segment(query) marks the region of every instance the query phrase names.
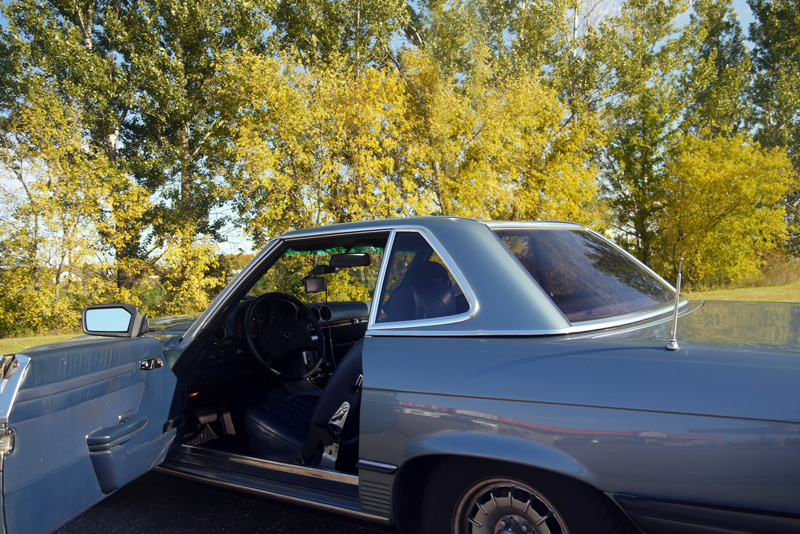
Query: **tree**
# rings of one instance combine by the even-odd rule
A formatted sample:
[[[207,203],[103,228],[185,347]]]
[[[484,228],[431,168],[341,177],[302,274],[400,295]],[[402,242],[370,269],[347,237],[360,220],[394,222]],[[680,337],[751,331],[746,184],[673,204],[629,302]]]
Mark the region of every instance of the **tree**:
[[[102,236],[112,234],[114,228],[127,226],[139,218],[149,205],[149,197],[133,184],[130,177],[119,173],[103,152],[88,146],[84,140],[87,129],[77,105],[64,106],[63,100],[52,91],[30,91],[12,119],[7,122],[0,146],[0,168],[15,178],[17,189],[6,191],[5,206],[10,216],[3,221],[0,231],[9,262],[0,274],[6,291],[0,298],[0,332],[15,333],[45,329],[73,329],[78,325],[80,309],[90,301],[98,298],[118,296],[131,300],[132,294],[118,294],[108,272],[114,269],[103,252],[105,243]],[[113,209],[123,205],[125,209]]]
[[[756,19],[750,26],[750,39],[754,42],[753,61],[755,76],[752,98],[755,105],[753,124],[757,129],[755,139],[765,147],[785,147],[796,173],[800,174],[800,3],[796,0],[747,0]],[[790,248],[796,255],[800,252],[800,192],[796,189],[788,194],[786,202],[791,234],[789,241]]]
[[[214,210],[223,203],[220,171],[233,163],[224,159],[223,147],[229,133],[225,130],[235,108],[223,106],[214,91],[219,65],[228,54],[252,52],[263,48],[262,37],[269,23],[266,13],[270,5],[263,2],[176,2],[134,3],[126,16],[126,27],[129,37],[121,53],[136,79],[137,105],[121,135],[123,156],[138,181],[160,200],[150,216],[156,247],[168,246],[178,233],[191,240],[197,235],[208,235],[214,240],[225,219],[213,217]]]
[[[426,52],[445,77],[454,76],[463,80],[468,79],[476,68],[480,74],[481,63],[491,63],[494,74],[500,76],[522,76],[528,73],[537,73],[541,81],[555,88],[568,105],[571,113],[596,110],[603,95],[604,84],[597,26],[605,13],[600,0],[557,0],[546,2],[511,2],[492,0],[445,2],[435,0],[421,4],[420,14],[414,13],[417,24],[411,42]]]
[[[693,285],[706,285],[733,282],[757,274],[765,254],[785,239],[787,227],[782,199],[790,188],[797,187],[790,162],[782,150],[762,148],[742,134],[727,137],[703,138],[688,136],[682,140],[668,166],[669,179],[664,183],[669,201],[666,209],[660,212],[659,221],[660,230],[654,250],[654,266],[662,272],[675,272],[679,258],[685,258],[684,275]]]
[[[117,62],[117,41],[110,35],[96,30],[97,26],[109,23],[113,27],[118,18],[115,6],[92,1],[69,4],[60,2],[45,3],[20,0],[3,5],[3,12],[9,22],[8,30],[2,33],[2,45],[16,61],[5,86],[9,88],[6,101],[7,116],[13,116],[21,102],[25,101],[29,94],[51,89],[52,96],[62,99],[65,106],[73,106],[78,102],[91,144],[111,162],[116,161],[118,148],[118,134],[131,106],[132,92],[122,65]],[[135,241],[124,243],[116,242],[120,247],[115,253],[122,267],[129,258],[135,258],[138,245]],[[130,276],[121,267],[119,285],[129,285]]]
[[[598,222],[595,182],[598,169],[590,163],[601,137],[595,115],[588,114],[579,118],[572,117],[555,92],[532,73],[494,77],[480,71],[490,69],[489,64],[475,65],[474,76],[461,87],[454,76],[444,77],[427,55],[409,53],[404,61],[409,67],[405,76],[409,98],[407,123],[409,130],[404,143],[403,176],[431,195],[433,213],[495,219],[568,219],[590,224]]]
[[[3,85],[14,94],[5,99],[14,115],[13,103],[24,100],[26,94],[47,83],[67,106],[72,99],[80,105],[88,143],[106,157],[120,173],[133,175],[139,185],[144,186],[155,202],[144,217],[128,228],[116,228],[104,235],[108,244],[112,244],[119,264],[154,261],[160,250],[174,243],[174,235],[219,237],[216,233],[225,221],[213,211],[222,205],[219,170],[232,163],[220,160],[220,143],[224,143],[228,110],[220,107],[210,88],[217,73],[216,65],[224,54],[264,49],[263,35],[269,27],[270,0],[246,2],[143,2],[88,0],[77,2],[14,0],[3,7],[10,27],[2,33],[1,46],[13,54],[18,63],[13,70],[14,79]],[[118,285],[131,289],[135,273],[120,269]],[[128,241],[119,241],[119,235],[128,235]],[[203,275],[189,269],[194,276]]]
[[[658,229],[656,225],[666,200],[664,184],[666,161],[678,138],[680,121],[684,112],[678,85],[680,70],[685,63],[685,39],[676,33],[675,18],[687,9],[687,2],[630,0],[623,5],[620,14],[601,25],[601,37],[606,46],[605,55],[608,67],[612,73],[611,94],[605,104],[605,116],[609,130],[610,140],[600,153],[603,169],[603,193],[612,206],[616,230],[638,258],[649,265],[652,259],[652,250]]]
[[[690,22],[684,30],[687,36],[692,57],[685,68],[682,91],[689,103],[684,119],[684,130],[711,136],[735,134],[750,116],[751,107],[748,97],[752,67],[740,25],[729,0],[699,0],[693,3],[694,10]]]
[[[404,102],[402,80],[393,69],[382,72],[368,66],[357,75],[353,74],[347,58],[331,59],[328,63],[305,69],[294,66],[288,58],[274,59],[253,55],[245,58],[233,58],[225,67],[225,85],[248,94],[250,102],[238,110],[230,148],[237,162],[230,179],[234,201],[244,227],[258,244],[285,230],[312,225],[403,215],[413,201],[407,197],[417,193],[399,179],[394,165],[400,147],[399,130],[402,126]]]
[[[298,1],[280,0],[276,9],[274,21],[277,30],[273,37],[273,42],[279,50],[296,50],[305,64],[309,65],[345,57],[357,73],[367,66],[383,65],[393,56],[391,41],[409,21],[410,9],[403,0],[348,0],[344,1],[322,0],[302,0]]]
[[[282,230],[309,225],[405,215],[445,214],[492,218],[566,218],[588,223],[597,222],[598,211],[594,206],[597,169],[589,163],[600,137],[595,118],[570,119],[554,92],[531,75],[495,79],[478,75],[465,84],[444,76],[425,52],[407,52],[400,58],[405,70],[367,68],[354,77],[346,59],[308,69],[293,68],[290,60],[258,57],[234,58],[225,68],[229,79],[223,84],[253,96],[251,102],[239,110],[231,148],[239,162],[231,182],[239,213],[257,244]]]

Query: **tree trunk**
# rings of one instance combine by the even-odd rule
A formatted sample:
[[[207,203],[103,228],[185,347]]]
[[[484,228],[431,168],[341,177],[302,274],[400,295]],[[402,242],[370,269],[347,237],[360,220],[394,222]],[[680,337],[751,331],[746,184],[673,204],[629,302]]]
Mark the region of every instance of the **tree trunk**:
[[[180,146],[180,178],[181,182],[180,197],[182,207],[184,214],[191,217],[191,213],[193,205],[192,196],[192,157],[190,149],[190,142],[188,128],[188,124],[182,126],[178,131],[178,139]]]

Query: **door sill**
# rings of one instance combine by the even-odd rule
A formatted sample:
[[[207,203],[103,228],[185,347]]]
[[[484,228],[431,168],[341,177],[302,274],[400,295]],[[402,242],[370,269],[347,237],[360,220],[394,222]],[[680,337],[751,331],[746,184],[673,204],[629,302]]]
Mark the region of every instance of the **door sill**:
[[[267,497],[384,524],[390,524],[389,518],[361,512],[358,495],[359,484],[358,476],[305,466],[287,464],[226,452],[185,445],[181,445],[156,471],[217,486]]]

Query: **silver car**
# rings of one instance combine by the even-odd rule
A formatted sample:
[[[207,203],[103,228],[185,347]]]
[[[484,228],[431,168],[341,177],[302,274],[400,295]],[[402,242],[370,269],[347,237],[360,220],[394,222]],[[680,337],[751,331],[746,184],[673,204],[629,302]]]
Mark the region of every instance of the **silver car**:
[[[49,532],[150,469],[395,526],[403,532],[447,533],[784,533],[800,531],[800,306],[788,304],[702,303],[678,298],[673,287],[611,242],[580,225],[558,222],[501,223],[446,217],[352,223],[292,232],[274,240],[243,270],[200,317],[147,320],[137,307],[121,304],[92,305],[83,312],[85,337],[3,357],[0,408],[3,528],[9,534]]]

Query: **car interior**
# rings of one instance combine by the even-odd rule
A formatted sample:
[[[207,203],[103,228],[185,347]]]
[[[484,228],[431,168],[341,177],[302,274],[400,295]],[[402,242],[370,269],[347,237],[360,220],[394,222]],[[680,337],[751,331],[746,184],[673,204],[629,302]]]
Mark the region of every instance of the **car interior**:
[[[425,238],[418,232],[397,233],[381,289],[377,287],[389,233],[378,233],[336,236],[284,243],[279,255],[264,272],[254,273],[237,306],[213,329],[211,342],[194,342],[203,349],[196,356],[184,395],[184,444],[234,453],[282,463],[305,465],[354,473],[358,456],[359,415],[362,383],[362,349],[375,291],[381,291],[375,322],[386,323],[414,321],[464,313],[470,308],[466,298],[448,269]]]

